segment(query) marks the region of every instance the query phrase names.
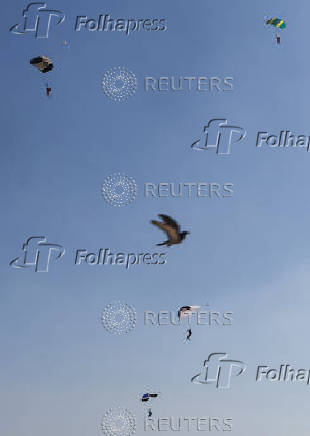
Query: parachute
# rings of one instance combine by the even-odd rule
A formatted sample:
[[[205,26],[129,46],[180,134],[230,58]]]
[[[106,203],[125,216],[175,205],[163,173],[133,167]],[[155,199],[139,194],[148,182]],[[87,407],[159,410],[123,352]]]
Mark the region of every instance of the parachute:
[[[287,24],[283,19],[275,18],[270,18],[272,19],[268,19],[266,22],[267,25],[271,25],[277,28],[281,29],[285,29],[287,25]]]
[[[201,306],[182,306],[178,311],[178,317],[180,318],[184,317],[191,316],[192,313],[195,312],[199,311],[200,307]]]
[[[46,73],[50,72],[53,68],[54,66],[52,60],[45,56],[37,56],[39,57],[35,57],[30,60],[30,64],[36,67],[40,72],[45,74]],[[47,82],[45,86],[46,94],[47,97],[49,97],[51,93],[52,89],[48,82]]]
[[[45,73],[46,73],[52,70],[54,66],[52,61],[47,57],[43,56],[39,56],[34,58],[33,57],[30,61],[30,64],[36,67],[40,72]]]
[[[158,396],[159,395],[155,393],[151,394],[153,393],[146,393],[142,395],[142,399],[141,400],[142,402],[146,402],[150,400],[150,398],[157,398]]]
[[[266,25],[269,25],[275,27],[276,30],[280,29],[281,30],[285,29],[287,25],[286,21],[282,19],[278,18],[271,18],[266,21]],[[279,34],[277,32],[276,36],[276,40],[277,44],[280,44],[281,39]]]

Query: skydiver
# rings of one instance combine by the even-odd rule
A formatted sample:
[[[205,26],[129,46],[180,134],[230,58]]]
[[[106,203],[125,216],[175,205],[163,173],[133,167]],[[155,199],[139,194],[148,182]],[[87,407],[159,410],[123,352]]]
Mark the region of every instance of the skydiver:
[[[186,340],[189,341],[190,341],[191,335],[192,337],[192,331],[190,327],[187,331],[187,335]]]
[[[46,87],[46,96],[49,97],[51,93],[52,88],[51,90],[51,88],[48,84],[47,82]]]

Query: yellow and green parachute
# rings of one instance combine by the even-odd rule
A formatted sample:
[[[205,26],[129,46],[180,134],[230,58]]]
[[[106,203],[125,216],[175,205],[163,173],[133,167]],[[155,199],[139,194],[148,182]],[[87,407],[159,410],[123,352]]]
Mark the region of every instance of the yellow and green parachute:
[[[286,21],[282,20],[284,19],[276,18],[270,18],[272,19],[268,19],[266,22],[267,25],[271,25],[279,29],[285,29],[287,25]]]
[[[278,30],[282,30],[286,28],[287,24],[286,21],[280,18],[271,18],[267,20],[266,21],[266,25],[269,25],[274,27],[277,32],[276,37],[277,44],[280,44],[280,37],[278,33]]]

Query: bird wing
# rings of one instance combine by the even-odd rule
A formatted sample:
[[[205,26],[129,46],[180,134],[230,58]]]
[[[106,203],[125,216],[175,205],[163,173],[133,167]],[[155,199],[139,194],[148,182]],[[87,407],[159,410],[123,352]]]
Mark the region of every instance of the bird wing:
[[[180,227],[178,223],[173,219],[170,216],[162,214],[159,214],[159,216],[163,221],[166,224],[172,227],[178,231],[178,234],[180,231]]]
[[[152,220],[152,224],[156,226],[165,232],[169,238],[170,241],[175,242],[179,242],[180,238],[178,231],[174,228],[169,225],[158,221]]]

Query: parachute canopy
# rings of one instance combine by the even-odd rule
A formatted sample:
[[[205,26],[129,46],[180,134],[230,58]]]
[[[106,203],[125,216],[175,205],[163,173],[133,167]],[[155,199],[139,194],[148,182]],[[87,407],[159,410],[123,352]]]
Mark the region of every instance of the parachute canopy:
[[[144,402],[150,401],[148,400],[151,398],[157,398],[158,396],[158,394],[144,393],[146,394],[143,394],[141,401]]]
[[[268,19],[266,22],[267,25],[271,25],[277,28],[281,29],[285,29],[287,25],[286,21],[282,20],[284,19],[276,18],[270,18],[272,19]]]
[[[200,306],[183,306],[179,309],[178,314],[179,318],[189,316],[191,316],[192,313],[199,310],[200,308]]]
[[[39,71],[43,73],[46,73],[52,70],[53,68],[53,64],[51,60],[47,57],[43,56],[40,56],[33,58],[30,60],[30,64],[38,68]]]

